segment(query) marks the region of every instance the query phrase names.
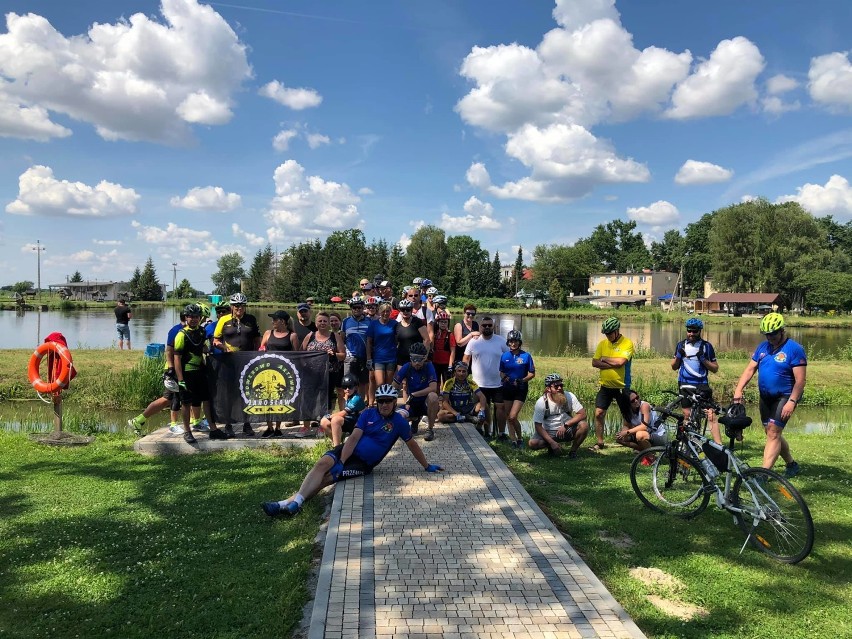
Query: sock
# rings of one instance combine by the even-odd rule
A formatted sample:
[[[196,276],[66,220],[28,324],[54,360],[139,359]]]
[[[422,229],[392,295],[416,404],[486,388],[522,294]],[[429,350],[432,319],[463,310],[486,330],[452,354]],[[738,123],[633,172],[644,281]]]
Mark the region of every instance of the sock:
[[[293,499],[294,502],[300,507],[302,506],[305,500],[305,498],[300,494],[296,494],[296,495]]]
[[[143,413],[134,418],[134,419],[138,424],[143,425],[146,423],[146,419],[144,415],[144,413]]]

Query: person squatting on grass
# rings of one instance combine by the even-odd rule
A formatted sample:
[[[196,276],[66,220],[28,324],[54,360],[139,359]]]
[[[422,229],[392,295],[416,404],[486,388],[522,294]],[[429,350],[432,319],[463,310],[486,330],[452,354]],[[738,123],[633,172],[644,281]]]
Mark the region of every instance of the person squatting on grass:
[[[577,452],[590,430],[585,409],[573,393],[564,391],[563,377],[556,373],[551,373],[545,377],[545,391],[543,396],[537,400],[534,408],[533,419],[535,430],[529,441],[529,449],[534,450],[547,448],[551,454],[558,454],[562,449],[561,444],[570,441],[572,446],[568,454],[568,460],[577,459]]]
[[[615,436],[616,442],[621,445],[632,449],[638,452],[644,450],[652,445],[652,430],[657,441],[654,445],[663,445],[668,442],[664,436],[661,441],[656,434],[656,416],[648,402],[642,400],[637,390],[630,390],[631,419],[623,424],[622,429]],[[646,461],[651,462],[646,458],[642,459],[644,466]]]
[[[323,488],[336,482],[369,474],[384,458],[400,438],[404,441],[415,458],[427,472],[433,473],[444,470],[439,464],[430,464],[412,434],[410,424],[396,409],[398,391],[388,383],[376,388],[377,407],[364,410],[359,417],[352,434],[347,440],[322,456],[306,476],[297,492],[285,500],[263,502],[260,507],[269,516],[292,516],[299,513],[304,502],[312,498]]]

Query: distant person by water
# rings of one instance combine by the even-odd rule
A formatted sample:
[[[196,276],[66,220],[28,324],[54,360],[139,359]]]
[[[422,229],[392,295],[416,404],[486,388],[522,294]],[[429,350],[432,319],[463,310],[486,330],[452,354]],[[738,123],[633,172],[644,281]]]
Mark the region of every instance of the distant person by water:
[[[131,309],[127,304],[125,299],[119,299],[114,310],[116,321],[116,330],[118,334],[118,346],[123,351],[125,339],[127,344],[127,349],[131,351],[131,335],[129,326],[129,322],[132,317]]]

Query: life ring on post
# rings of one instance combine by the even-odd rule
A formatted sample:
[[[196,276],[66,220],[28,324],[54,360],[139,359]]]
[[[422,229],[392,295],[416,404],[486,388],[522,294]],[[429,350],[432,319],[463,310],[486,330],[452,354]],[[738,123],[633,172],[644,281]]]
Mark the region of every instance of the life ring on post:
[[[28,373],[29,382],[38,393],[56,393],[68,387],[72,374],[72,360],[70,352],[67,348],[55,342],[47,342],[38,346],[29,360]],[[40,367],[42,360],[46,354],[56,355],[50,358],[54,363],[53,367],[49,366],[48,375],[48,381],[42,380],[40,376]]]

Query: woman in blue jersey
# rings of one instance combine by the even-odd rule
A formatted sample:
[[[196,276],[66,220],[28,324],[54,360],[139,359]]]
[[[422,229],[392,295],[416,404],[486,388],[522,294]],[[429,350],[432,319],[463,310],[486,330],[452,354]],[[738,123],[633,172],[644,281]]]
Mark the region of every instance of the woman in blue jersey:
[[[767,339],[758,346],[740,378],[733,395],[733,402],[742,403],[744,389],[754,375],[758,372],[758,387],[760,398],[760,415],[767,437],[763,458],[763,467],[771,469],[780,455],[786,463],[785,477],[795,477],[800,471],[798,463],[793,459],[787,442],[783,436],[783,430],[802,397],[806,381],[807,356],[801,345],[785,336],[783,315],[769,312],[761,321],[760,329]]]
[[[522,350],[522,334],[516,330],[510,330],[507,336],[507,344],[510,350],[504,353],[501,357],[499,367],[502,383],[502,392],[509,433],[512,447],[522,448],[524,444],[520,423],[518,417],[526,400],[528,392],[528,382],[535,377],[535,369],[533,360],[530,354]]]
[[[397,366],[397,337],[398,325],[397,321],[390,318],[392,309],[390,304],[382,303],[378,308],[378,315],[370,324],[366,332],[366,350],[368,366],[373,372],[376,387],[386,384],[391,382]]]

